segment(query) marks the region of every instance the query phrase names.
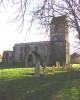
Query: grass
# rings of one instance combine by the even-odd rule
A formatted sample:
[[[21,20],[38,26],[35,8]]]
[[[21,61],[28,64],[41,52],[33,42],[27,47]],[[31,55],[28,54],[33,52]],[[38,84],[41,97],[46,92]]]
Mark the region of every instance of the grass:
[[[73,68],[80,68],[80,64],[73,64]]]
[[[34,68],[17,68],[1,69],[0,72],[0,94],[1,98],[0,100],[80,100],[80,72],[78,71],[73,71],[69,72],[67,71],[63,71],[60,69],[56,69],[56,71],[54,72],[51,71],[51,67],[49,67],[48,70],[48,75],[44,76],[41,75],[40,77],[34,77]]]

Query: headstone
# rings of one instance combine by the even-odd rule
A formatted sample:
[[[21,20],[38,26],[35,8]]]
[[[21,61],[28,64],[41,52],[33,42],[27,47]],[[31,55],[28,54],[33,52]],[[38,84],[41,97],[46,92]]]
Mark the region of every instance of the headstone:
[[[52,66],[52,71],[55,72],[55,66]]]
[[[40,60],[38,56],[35,56],[36,60],[35,73],[35,77],[39,77],[40,75]]]
[[[60,68],[60,62],[58,61],[56,61],[56,67]]]
[[[47,56],[44,56],[43,63],[43,75],[46,75],[47,73]]]
[[[45,62],[43,65],[43,75],[46,75],[47,73],[47,67],[46,69],[47,66]]]

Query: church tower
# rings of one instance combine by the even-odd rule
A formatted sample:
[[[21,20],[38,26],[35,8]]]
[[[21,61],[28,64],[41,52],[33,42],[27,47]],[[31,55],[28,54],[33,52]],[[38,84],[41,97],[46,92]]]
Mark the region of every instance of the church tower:
[[[50,25],[50,34],[51,48],[51,61],[53,64],[54,65],[57,63],[55,62],[60,62],[60,65],[67,64],[71,63],[70,62],[69,47],[69,43],[68,36],[69,38],[68,33],[68,23],[66,19],[66,18],[65,14],[64,16],[54,17],[51,22]]]

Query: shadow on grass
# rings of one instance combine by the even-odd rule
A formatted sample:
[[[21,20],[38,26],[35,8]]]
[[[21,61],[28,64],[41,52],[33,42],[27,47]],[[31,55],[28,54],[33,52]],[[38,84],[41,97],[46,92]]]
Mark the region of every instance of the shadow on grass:
[[[2,99],[0,100],[80,100],[79,96],[80,92],[80,78],[77,76],[80,76],[80,73],[78,72],[65,72],[63,73],[55,73],[54,75],[50,75],[38,77],[32,77],[34,76],[28,77],[28,76],[18,79],[2,83],[1,86],[1,90],[0,88],[1,92],[0,92],[2,95]],[[74,93],[76,92],[76,94],[74,97]],[[70,90],[73,89],[72,91]]]

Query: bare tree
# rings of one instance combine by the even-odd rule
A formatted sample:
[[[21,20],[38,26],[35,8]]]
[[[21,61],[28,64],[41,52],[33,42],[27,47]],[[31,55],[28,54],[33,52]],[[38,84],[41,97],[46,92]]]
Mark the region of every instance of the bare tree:
[[[77,31],[77,36],[79,40],[80,38],[80,0],[7,0],[8,5],[9,4],[13,4],[11,5],[17,8],[16,9],[15,13],[18,13],[14,15],[16,15],[16,16],[12,21],[12,22],[19,21],[21,22],[19,26],[19,28],[22,28],[21,31],[23,28],[26,21],[26,17],[28,16],[30,17],[30,21],[31,23],[29,29],[31,29],[31,26],[35,24],[33,23],[38,23],[38,28],[42,27],[42,28],[46,30],[46,32],[48,32],[50,23],[52,18],[57,16],[66,15],[67,15],[67,19],[69,24],[69,28],[73,28],[72,29]],[[3,4],[5,7],[5,0],[1,0],[0,4]]]

